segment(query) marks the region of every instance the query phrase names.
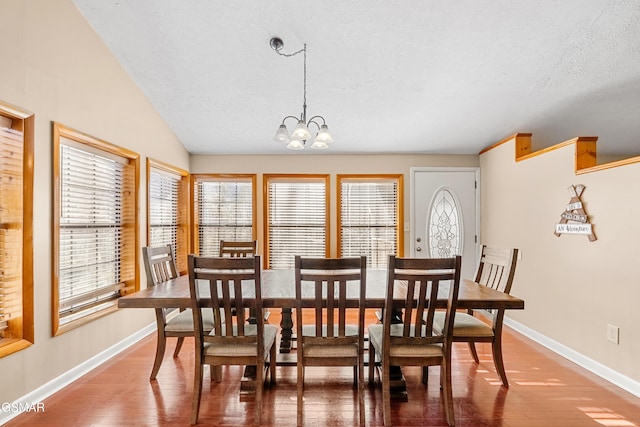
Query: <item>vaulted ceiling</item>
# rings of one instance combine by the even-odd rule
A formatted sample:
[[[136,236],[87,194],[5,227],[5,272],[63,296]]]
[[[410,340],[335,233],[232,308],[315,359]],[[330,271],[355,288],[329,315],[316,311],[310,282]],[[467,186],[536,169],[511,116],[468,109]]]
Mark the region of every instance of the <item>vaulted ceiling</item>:
[[[284,40],[283,53],[294,53],[307,44],[307,114],[324,116],[335,141],[325,153],[403,153],[476,154],[483,148],[517,132],[532,132],[534,149],[549,146],[577,136],[598,136],[598,154],[640,155],[640,3],[636,0],[458,0],[331,1],[289,0],[263,1],[235,0],[73,0],[78,8],[190,153],[271,154],[293,153],[271,139],[285,115],[301,115],[303,98],[303,55],[282,57],[268,46],[272,36]]]

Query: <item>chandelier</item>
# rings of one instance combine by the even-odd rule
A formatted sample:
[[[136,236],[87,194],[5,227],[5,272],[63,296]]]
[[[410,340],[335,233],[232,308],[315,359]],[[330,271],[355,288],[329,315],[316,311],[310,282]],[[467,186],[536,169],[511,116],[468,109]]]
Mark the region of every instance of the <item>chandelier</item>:
[[[300,117],[289,115],[284,118],[274,137],[275,142],[285,143],[287,148],[295,150],[301,150],[305,148],[305,143],[310,140],[311,144],[310,147],[314,149],[327,149],[333,140],[330,134],[324,118],[319,115],[313,116],[307,120],[306,89],[306,67],[307,49],[305,43],[303,49],[290,54],[285,54],[280,51],[283,46],[283,41],[278,37],[270,39],[270,46],[275,50],[278,55],[289,57],[302,53],[304,57],[304,80],[303,105]],[[291,118],[298,122],[290,135],[284,121]],[[316,135],[312,138],[309,128],[313,123],[318,129]],[[321,125],[317,122],[321,120]]]

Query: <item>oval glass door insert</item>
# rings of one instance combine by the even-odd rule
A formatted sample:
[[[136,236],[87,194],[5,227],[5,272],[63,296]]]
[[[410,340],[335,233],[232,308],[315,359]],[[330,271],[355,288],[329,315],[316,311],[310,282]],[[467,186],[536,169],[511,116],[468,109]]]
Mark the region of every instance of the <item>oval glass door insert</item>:
[[[442,187],[435,192],[431,202],[427,217],[427,225],[429,245],[429,253],[431,258],[444,258],[462,254],[463,238],[463,232],[462,215],[459,204],[455,195],[451,190],[445,187]]]

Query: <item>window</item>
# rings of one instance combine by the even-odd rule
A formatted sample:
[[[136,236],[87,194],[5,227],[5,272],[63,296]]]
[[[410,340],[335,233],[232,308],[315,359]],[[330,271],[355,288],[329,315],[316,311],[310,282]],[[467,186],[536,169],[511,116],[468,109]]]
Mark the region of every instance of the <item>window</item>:
[[[338,175],[339,207],[338,229],[339,233],[339,256],[355,256],[366,255],[368,267],[379,268],[386,268],[389,254],[402,256],[403,216],[403,207],[402,193],[403,175]]]
[[[54,122],[54,240],[52,293],[53,311],[53,334],[57,335],[115,310],[119,295],[138,289],[137,275],[138,265],[138,192],[139,158],[137,154],[60,125]]]
[[[33,162],[34,118],[33,114],[0,102],[0,357],[14,353],[31,345],[34,341],[33,284],[33,248],[32,244],[33,188]]]
[[[189,176],[188,172],[154,160],[147,159],[147,181],[148,185],[147,198],[147,219],[148,233],[147,242],[148,246],[156,247],[171,244],[173,248],[178,271],[182,274],[187,274],[187,256],[189,252],[189,209],[184,207],[189,207]]]
[[[270,269],[293,268],[295,255],[301,255],[321,257],[328,256],[329,241],[327,231],[329,227],[328,212],[328,196],[327,191],[329,179],[329,175],[264,175],[265,191],[267,198],[265,205],[265,215],[267,226],[265,231],[266,245],[266,264]]]
[[[220,240],[241,241],[251,241],[256,239],[255,225],[255,191],[256,175],[193,175],[194,189],[195,246],[200,256],[218,256]]]
[[[457,202],[457,198],[451,189],[441,187],[434,195],[430,205],[428,217],[429,256],[435,258],[441,258],[454,256],[463,254],[463,225],[461,220],[462,216]]]

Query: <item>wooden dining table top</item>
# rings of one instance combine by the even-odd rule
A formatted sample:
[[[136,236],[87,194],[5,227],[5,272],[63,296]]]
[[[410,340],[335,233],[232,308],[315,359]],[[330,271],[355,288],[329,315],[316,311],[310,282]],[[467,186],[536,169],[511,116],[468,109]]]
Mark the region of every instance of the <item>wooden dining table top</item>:
[[[118,301],[118,308],[188,308],[191,304],[189,285],[189,279],[186,274],[151,287],[120,297]],[[458,307],[462,309],[524,309],[524,300],[508,294],[487,287],[467,279],[461,279],[458,298]],[[261,274],[261,290],[264,308],[292,308],[296,306],[294,270],[263,270]],[[384,308],[387,283],[387,270],[368,269],[366,280],[366,299],[365,304],[367,308]],[[438,304],[444,306],[448,296],[448,286],[442,286],[438,298]],[[307,306],[306,301],[303,294],[303,306]],[[309,300],[308,306],[313,307],[313,301]]]

